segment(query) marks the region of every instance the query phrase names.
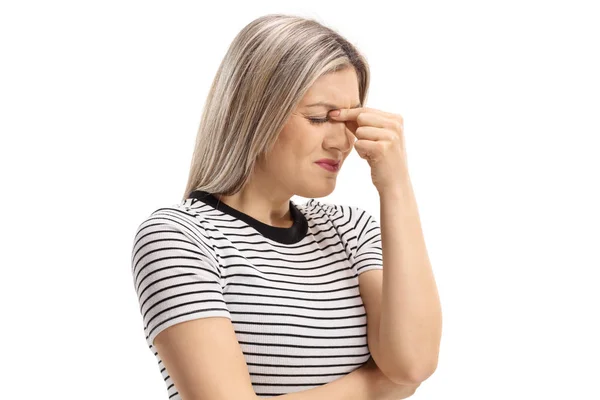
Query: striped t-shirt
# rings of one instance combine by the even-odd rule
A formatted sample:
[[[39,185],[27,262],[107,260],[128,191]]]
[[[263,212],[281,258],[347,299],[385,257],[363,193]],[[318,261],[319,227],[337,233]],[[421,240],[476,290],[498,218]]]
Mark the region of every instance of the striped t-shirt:
[[[221,202],[213,195],[203,191],[195,191],[180,203],[156,210],[140,224],[135,235],[132,253],[132,272],[147,344],[157,360],[170,399],[181,399],[153,344],[154,339],[159,332],[177,323],[204,317],[225,317],[232,321],[237,339],[244,354],[255,393],[260,397],[269,397],[311,389],[338,379],[363,365],[370,357],[367,341],[367,318],[359,290],[358,275],[369,270],[383,268],[380,229],[379,223],[371,214],[355,206],[326,204],[312,198],[302,205],[290,200],[290,212],[294,221],[290,228],[276,227],[261,222]]]

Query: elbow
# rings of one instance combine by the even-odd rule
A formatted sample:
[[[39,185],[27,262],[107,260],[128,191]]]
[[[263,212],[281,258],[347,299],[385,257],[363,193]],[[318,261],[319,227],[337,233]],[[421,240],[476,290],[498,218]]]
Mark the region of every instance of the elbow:
[[[408,381],[412,384],[419,384],[427,379],[436,371],[437,367],[437,359],[433,364],[421,367],[416,367],[412,369],[406,374],[401,377],[406,381]]]
[[[380,358],[375,361],[379,369],[389,380],[395,384],[400,385],[412,385],[416,384],[419,377],[419,375],[415,369],[410,369],[390,362],[390,358]]]
[[[437,361],[431,365],[409,366],[391,368],[390,372],[386,374],[390,380],[397,384],[404,385],[418,385],[430,377],[434,373],[437,368]]]
[[[418,385],[427,379],[432,375],[434,371],[428,371],[424,372],[420,370],[414,370],[410,371],[393,374],[389,378],[390,380],[399,385]]]
[[[430,377],[434,373],[437,368],[438,362],[438,354],[427,356],[422,354],[409,357],[394,356],[390,350],[386,352],[376,352],[372,356],[381,372],[391,381],[399,385],[418,385]]]
[[[425,369],[412,371],[412,372],[409,376],[408,374],[408,378],[412,384],[419,384],[426,380],[435,372],[436,368],[428,368],[430,369]]]

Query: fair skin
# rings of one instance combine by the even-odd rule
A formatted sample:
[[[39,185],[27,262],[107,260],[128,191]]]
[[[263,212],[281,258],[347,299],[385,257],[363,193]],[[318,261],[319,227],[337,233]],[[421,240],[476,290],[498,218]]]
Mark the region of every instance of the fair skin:
[[[320,77],[292,113],[279,135],[273,151],[257,164],[254,174],[241,191],[232,196],[215,196],[228,205],[264,223],[278,227],[290,227],[292,223],[289,211],[289,200],[294,194],[309,198],[319,198],[329,195],[335,188],[337,173],[327,171],[314,162],[320,159],[329,158],[344,161],[353,148],[359,149],[369,146],[356,141],[357,126],[352,117],[345,114],[334,118],[328,115],[329,110],[340,108],[346,113],[360,105],[357,77],[354,69],[350,68]],[[237,339],[232,321],[228,318],[199,318],[172,326],[157,334],[154,344],[178,391],[183,399],[260,399],[254,392],[244,355]],[[414,394],[419,384],[398,384],[387,377],[371,357],[365,365],[329,383],[303,391],[290,393],[275,397],[286,400],[331,399],[390,400],[404,399]],[[369,321],[377,319],[380,312],[376,301],[381,285],[372,279],[376,277],[370,270],[359,280],[361,294],[370,300],[365,303]],[[310,118],[327,120],[326,124],[312,124]],[[329,106],[310,106],[317,102],[326,102]],[[370,328],[369,349],[373,342]],[[371,273],[371,283],[364,278]]]
[[[360,105],[357,75],[354,68],[348,68],[321,76],[315,82],[292,113],[280,133],[272,151],[262,160],[257,161],[256,170],[242,190],[232,196],[214,195],[225,204],[271,226],[289,228],[293,223],[289,209],[289,201],[294,194],[306,198],[320,198],[331,194],[335,188],[337,175],[322,168],[314,162],[322,158],[341,159],[340,167],[353,149],[356,138],[344,123],[328,119],[328,111],[338,108],[353,108]],[[312,123],[311,120],[327,119],[328,123]],[[311,105],[318,102],[329,103],[333,106]]]
[[[329,111],[336,109],[354,109],[361,106],[360,102],[357,75],[352,67],[322,76],[311,87],[292,113],[280,133],[273,149],[264,160],[258,161],[254,173],[241,191],[231,196],[215,195],[222,202],[270,226],[289,228],[293,223],[289,209],[289,200],[294,194],[307,198],[320,198],[331,194],[335,188],[337,173],[328,172],[314,162],[322,158],[341,159],[341,165],[353,149],[356,137],[344,122],[328,117]],[[414,394],[420,384],[398,384],[389,379],[377,366],[371,357],[363,369],[356,370],[365,379],[369,399],[378,400],[396,400],[406,398]],[[339,389],[326,385],[321,388],[329,397]],[[287,395],[291,398],[301,397],[309,392]],[[317,120],[328,120],[325,124],[311,123],[310,119]],[[312,395],[317,398],[317,392],[313,388]],[[330,104],[312,106],[319,102]]]

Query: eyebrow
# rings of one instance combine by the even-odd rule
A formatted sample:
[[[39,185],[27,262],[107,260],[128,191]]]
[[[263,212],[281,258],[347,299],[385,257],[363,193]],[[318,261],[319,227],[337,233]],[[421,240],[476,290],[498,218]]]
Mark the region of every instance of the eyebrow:
[[[306,107],[315,107],[317,106],[326,107],[333,110],[342,108],[330,103],[324,102],[318,102],[305,106]],[[358,104],[351,108],[359,108],[361,107],[361,103],[359,102]]]

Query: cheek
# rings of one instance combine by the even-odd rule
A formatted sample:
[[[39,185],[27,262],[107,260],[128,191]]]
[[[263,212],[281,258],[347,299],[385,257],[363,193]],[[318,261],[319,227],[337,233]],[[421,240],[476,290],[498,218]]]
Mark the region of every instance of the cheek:
[[[308,123],[300,123],[289,124],[281,131],[273,152],[272,163],[279,166],[287,174],[294,171],[298,172],[300,168],[309,168],[315,160],[321,158],[324,153],[322,148],[324,139],[324,132],[322,127],[317,126],[313,126]]]
[[[323,134],[314,128],[306,128],[302,130],[298,130],[293,137],[288,137],[283,144],[286,149],[285,153],[298,160],[305,159],[308,157],[313,157],[322,155],[323,151],[321,150],[323,143]]]

